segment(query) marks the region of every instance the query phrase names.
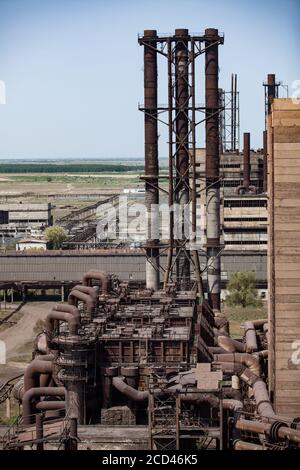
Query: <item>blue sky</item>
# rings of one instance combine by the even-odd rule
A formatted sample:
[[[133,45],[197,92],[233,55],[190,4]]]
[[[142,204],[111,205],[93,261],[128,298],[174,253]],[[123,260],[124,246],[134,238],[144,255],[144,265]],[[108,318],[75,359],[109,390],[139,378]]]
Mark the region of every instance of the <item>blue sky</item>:
[[[137,34],[145,29],[155,28],[161,33],[173,32],[175,28],[189,28],[192,33],[202,31],[207,27],[215,27],[225,33],[225,44],[220,47],[220,86],[229,89],[231,72],[237,73],[241,108],[241,131],[251,132],[252,147],[261,147],[261,135],[264,125],[264,97],[262,83],[268,73],[275,73],[280,81],[291,86],[293,80],[300,79],[299,42],[300,4],[299,0],[251,0],[217,0],[213,2],[196,0],[0,0],[0,79],[6,83],[6,105],[0,105],[0,158],[143,158],[143,114],[137,110],[138,102],[143,102],[143,50],[137,43]],[[162,129],[160,141],[160,157],[166,157],[165,134]],[[203,129],[200,129],[198,144],[202,144]],[[199,74],[199,84],[205,75]],[[200,95],[197,101],[204,101]]]

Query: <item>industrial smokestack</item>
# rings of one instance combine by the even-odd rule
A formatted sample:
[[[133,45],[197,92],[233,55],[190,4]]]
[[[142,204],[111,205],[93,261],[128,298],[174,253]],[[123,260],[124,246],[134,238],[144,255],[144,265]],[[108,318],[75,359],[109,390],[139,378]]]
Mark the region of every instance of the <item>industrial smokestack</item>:
[[[187,238],[186,221],[184,215],[189,202],[189,121],[188,117],[189,95],[189,81],[188,68],[189,62],[188,41],[189,29],[175,29],[175,36],[176,43],[175,50],[176,72],[176,86],[175,90],[176,96],[176,106],[178,109],[176,115],[176,149],[177,187],[175,199],[179,203],[182,220],[182,243]],[[180,250],[177,260],[177,281],[179,286],[183,289],[188,289],[190,280],[190,262],[184,250]]]
[[[237,147],[236,129],[237,125],[237,74],[232,74],[231,79],[231,151],[234,152],[236,151]]]
[[[263,190],[266,194],[267,190],[267,173],[268,169],[267,154],[267,132],[266,129],[263,133]]]
[[[244,138],[243,159],[243,186],[246,191],[250,190],[249,189],[250,183],[250,133],[244,133]]]
[[[220,310],[220,279],[221,275],[220,266],[220,194],[219,171],[219,114],[218,91],[218,30],[210,28],[205,30],[205,88],[206,110],[206,222],[208,277],[208,291],[210,303],[214,309]]]
[[[268,74],[267,77],[267,81],[264,85],[265,89],[265,127],[267,130],[267,119],[271,112],[271,108],[273,100],[278,97],[278,90],[280,83],[275,81],[277,80],[276,79],[275,74]]]
[[[276,84],[276,81],[275,74],[268,74],[267,79],[267,89],[268,109],[268,114],[270,114],[271,110],[271,106],[274,99],[275,98],[277,97],[278,93],[278,84]]]
[[[144,30],[144,101],[145,111],[144,115],[145,131],[145,202],[147,210],[147,228],[148,232],[146,246],[146,287],[156,290],[159,288],[159,250],[158,245],[160,241],[156,238],[152,238],[153,230],[159,226],[158,207],[159,201],[158,178],[159,169],[158,162],[158,134],[157,111],[157,59],[156,42],[157,34],[156,30]]]

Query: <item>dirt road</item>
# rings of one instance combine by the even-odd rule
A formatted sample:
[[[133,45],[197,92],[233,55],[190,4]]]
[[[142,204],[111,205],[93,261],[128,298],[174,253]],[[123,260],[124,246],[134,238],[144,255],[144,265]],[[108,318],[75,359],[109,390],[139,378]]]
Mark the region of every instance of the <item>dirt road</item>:
[[[6,358],[7,362],[13,358],[24,355],[26,352],[30,353],[32,343],[36,336],[34,329],[39,319],[40,320],[45,320],[46,316],[49,312],[51,308],[56,302],[32,302],[24,305],[21,310],[22,317],[17,324],[0,333],[0,340],[4,341],[6,345]]]

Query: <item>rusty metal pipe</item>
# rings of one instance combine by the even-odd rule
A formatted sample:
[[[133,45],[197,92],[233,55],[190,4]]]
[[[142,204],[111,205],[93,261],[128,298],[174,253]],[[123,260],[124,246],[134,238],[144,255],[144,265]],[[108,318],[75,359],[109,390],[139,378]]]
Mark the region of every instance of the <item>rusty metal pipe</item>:
[[[252,388],[256,404],[258,414],[264,417],[272,418],[276,417],[274,410],[270,401],[268,392],[266,384],[263,380],[252,372],[249,368],[241,366],[241,369],[236,373],[246,384]]]
[[[231,338],[227,336],[222,336],[222,335],[217,337],[218,346],[228,352],[233,353],[237,351],[242,353],[246,351],[246,347],[245,344]]]
[[[40,398],[43,396],[65,396],[66,391],[64,387],[33,387],[28,390],[24,393],[22,401],[23,411],[23,420],[24,424],[30,424],[33,413],[32,404],[32,400],[36,398]],[[46,364],[48,363],[43,363]]]
[[[75,286],[74,287],[72,290],[76,290],[82,292],[91,296],[95,302],[96,304],[98,297],[98,289],[95,289],[94,287],[87,286],[79,284]],[[98,288],[98,286],[96,287]]]
[[[53,370],[53,363],[49,361],[37,360],[35,359],[28,365],[25,371],[24,376],[24,394],[30,389],[39,387],[41,374],[52,374]]]
[[[36,449],[39,451],[45,450],[44,449],[44,444],[42,440],[44,436],[44,432],[43,425],[44,417],[42,413],[38,413],[35,418],[36,432],[36,440],[38,441]]]
[[[234,399],[228,399],[226,398],[222,400],[222,407],[225,409],[233,411],[237,411],[243,409],[243,404],[240,400]]]
[[[213,347],[208,347],[208,351],[212,354],[221,354],[226,353],[226,350],[220,347],[216,346],[211,346]]]
[[[40,387],[44,387],[49,386],[52,379],[52,374],[41,374],[40,377],[39,381],[39,385]],[[39,355],[35,357],[35,359],[40,360],[49,361],[53,361],[55,357],[54,354],[48,354],[46,355]]]
[[[250,173],[251,169],[250,162],[250,133],[244,133],[243,135],[244,139],[243,158],[243,188],[247,191],[249,190],[250,184]]]
[[[129,398],[135,401],[143,401],[149,398],[149,392],[147,391],[139,391],[125,383],[125,378],[123,377],[117,376],[119,377],[114,377],[112,378],[112,382],[115,388],[123,394],[127,396]]]
[[[264,331],[267,342],[269,345],[270,339],[269,329],[269,325],[267,322],[265,325],[264,323],[263,330]]]
[[[273,101],[277,96],[278,92],[277,93],[278,88],[278,84],[276,83],[276,79],[275,74],[268,74],[267,77],[267,110],[269,115],[271,112],[271,108]]]
[[[253,325],[255,329],[260,329],[264,327],[264,325],[268,323],[268,319],[258,319],[256,320],[251,320]]]
[[[68,297],[68,301],[70,305],[77,305],[78,301],[82,301],[85,303],[87,312],[90,320],[92,320],[92,313],[95,306],[95,301],[93,297],[90,296],[92,295],[86,294],[75,289],[73,289],[70,293]]]
[[[237,362],[244,365],[250,369],[255,375],[259,376],[261,375],[261,371],[260,366],[258,359],[254,356],[250,354],[246,353],[241,354],[239,353],[235,353],[231,354],[215,354],[213,359],[217,362],[228,362],[232,363]]]
[[[75,316],[76,317],[79,313],[78,309],[74,306],[67,303],[57,303],[52,309],[52,311],[56,311],[69,313]]]
[[[240,418],[236,422],[235,428],[239,430],[244,431],[251,432],[259,434],[265,434],[269,435],[272,427],[272,423],[262,422]],[[277,435],[278,439],[287,439],[300,444],[300,431],[291,428],[286,426],[281,426],[277,431]]]
[[[247,442],[240,440],[235,440],[233,444],[233,449],[236,450],[247,450],[258,451],[262,451],[266,450],[263,446],[258,444]]]
[[[157,291],[159,287],[159,236],[153,232],[159,228],[159,208],[158,210],[159,199],[158,180],[159,174],[158,151],[157,89],[157,45],[156,41],[157,35],[157,30],[145,30],[143,39],[144,49],[144,105],[145,109],[144,118],[145,148],[144,146],[145,158],[145,201],[147,213],[146,272],[146,287]]]
[[[24,392],[24,377],[23,377],[15,384],[12,390],[12,395],[17,401],[21,402]]]
[[[263,133],[263,190],[266,194],[268,187],[268,159],[267,140],[268,140],[267,135],[267,131],[266,129]]]
[[[43,354],[47,354],[48,350],[47,349],[47,339],[45,333],[40,333],[37,337],[35,341],[37,351]]]
[[[70,439],[70,445],[69,443],[70,450],[77,450],[78,446],[78,420],[74,417],[70,419],[70,431],[69,435]]]
[[[256,333],[255,328],[253,322],[249,321],[245,321],[247,322],[244,322],[245,336],[246,348],[246,352],[253,353],[251,352],[256,352],[258,349]]]
[[[248,368],[237,362],[223,362],[219,364],[224,372],[238,375],[248,386],[252,388],[256,404],[258,414],[264,417],[271,418],[276,418],[276,416],[269,398],[267,387],[264,381],[252,371]]]
[[[57,321],[63,321],[68,323],[69,331],[71,335],[76,335],[78,334],[78,330],[80,326],[80,315],[78,310],[76,308],[77,312],[78,313],[74,314],[68,313],[68,312],[53,310],[47,315],[46,320],[46,330],[48,337],[52,337],[51,336],[54,330],[54,322]]]
[[[221,290],[220,248],[220,184],[219,169],[220,165],[219,150],[219,118],[218,55],[219,35],[217,29],[210,28],[205,30],[205,86],[206,128],[206,240],[207,264],[209,267],[207,272],[209,301],[213,309],[220,310],[221,304],[221,300],[220,296]]]
[[[43,400],[45,401],[41,401],[36,404],[35,407],[38,411],[43,411],[56,410],[65,409],[66,407],[66,402],[64,401],[47,401]]]
[[[82,282],[84,286],[91,286],[91,281],[93,280],[97,280],[101,281],[101,287],[103,295],[108,293],[109,278],[109,274],[104,272],[96,271],[88,271],[84,276]]]

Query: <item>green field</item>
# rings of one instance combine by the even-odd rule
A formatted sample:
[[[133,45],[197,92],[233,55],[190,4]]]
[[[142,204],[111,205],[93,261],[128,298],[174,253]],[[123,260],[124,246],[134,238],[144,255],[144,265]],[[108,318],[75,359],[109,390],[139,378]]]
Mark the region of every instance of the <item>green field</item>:
[[[118,173],[137,172],[142,172],[144,169],[144,165],[138,164],[108,163],[0,163],[0,173],[7,174],[13,174],[17,173],[21,174],[32,173],[93,173],[114,172]]]
[[[78,185],[102,187],[104,186],[109,188],[119,186],[121,184],[125,186],[129,184],[134,184],[140,181],[138,176],[133,175],[126,173],[121,175],[117,173],[114,175],[93,175],[85,176],[52,174],[50,175],[32,175],[23,174],[19,176],[13,175],[9,177],[9,181],[12,181],[22,183],[46,183],[50,185],[52,183],[59,183],[74,184]],[[2,181],[0,184],[7,184],[7,181]]]

